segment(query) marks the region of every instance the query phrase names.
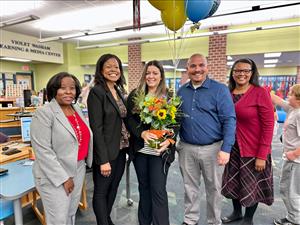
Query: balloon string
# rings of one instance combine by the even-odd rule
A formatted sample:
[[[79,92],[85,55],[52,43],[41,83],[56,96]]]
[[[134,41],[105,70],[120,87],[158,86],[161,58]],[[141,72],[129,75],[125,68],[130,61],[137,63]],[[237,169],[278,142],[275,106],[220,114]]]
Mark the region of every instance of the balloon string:
[[[175,36],[176,38],[176,33],[174,30],[173,35],[173,44],[174,48],[173,61],[174,70],[173,77],[173,97],[175,97],[176,89],[176,74],[177,64],[175,62],[177,54],[176,53],[176,43]]]

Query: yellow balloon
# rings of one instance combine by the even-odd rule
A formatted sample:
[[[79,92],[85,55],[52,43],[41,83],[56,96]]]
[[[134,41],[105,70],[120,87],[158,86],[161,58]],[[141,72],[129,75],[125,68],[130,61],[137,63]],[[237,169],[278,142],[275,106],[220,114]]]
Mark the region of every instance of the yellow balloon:
[[[167,9],[162,11],[161,14],[161,18],[167,28],[173,31],[176,31],[182,27],[186,21],[187,17],[185,13],[184,6],[184,1],[175,1],[175,7],[173,3],[173,5]]]
[[[180,8],[181,7],[184,7],[184,0],[149,0],[149,3],[156,8],[161,11],[165,10],[169,10],[170,8],[174,9],[178,4]]]
[[[168,4],[173,0],[149,0],[149,3],[157,9],[160,10],[164,10],[168,8]]]

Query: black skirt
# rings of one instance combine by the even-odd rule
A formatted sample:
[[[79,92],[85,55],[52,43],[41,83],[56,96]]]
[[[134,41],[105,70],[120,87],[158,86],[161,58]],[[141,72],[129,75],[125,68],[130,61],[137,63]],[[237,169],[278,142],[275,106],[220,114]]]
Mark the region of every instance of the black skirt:
[[[226,167],[223,175],[222,188],[221,192],[226,198],[235,199],[239,200],[242,206],[246,207],[250,207],[259,202],[264,203],[267,205],[271,205],[274,201],[273,183],[273,179],[272,162],[271,155],[268,155],[266,162],[266,166],[265,171],[259,172],[255,170],[255,157],[241,157],[238,145],[236,143],[231,151],[230,160]]]

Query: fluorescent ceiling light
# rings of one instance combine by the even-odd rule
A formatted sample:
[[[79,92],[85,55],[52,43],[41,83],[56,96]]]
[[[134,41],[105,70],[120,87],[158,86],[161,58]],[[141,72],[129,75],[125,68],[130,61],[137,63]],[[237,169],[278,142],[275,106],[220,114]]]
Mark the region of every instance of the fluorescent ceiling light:
[[[168,37],[162,37],[160,38],[153,38],[148,41],[153,42],[158,42],[170,40],[169,39]]]
[[[71,11],[46,18],[35,23],[35,27],[43,31],[52,31],[65,33],[87,31],[89,30],[88,35],[82,35],[80,40],[91,41],[99,41],[125,38],[132,37],[135,33],[127,34],[123,34],[129,36],[121,37],[122,33],[113,34],[112,32],[119,31],[121,30],[109,29],[119,26],[127,26],[132,23],[132,5],[131,1],[111,1],[111,3],[103,3],[106,1],[94,1],[92,8]],[[300,11],[298,5],[265,10],[265,12],[257,11],[246,13],[237,13],[246,9],[251,10],[252,6],[261,6],[262,9],[274,5],[286,5],[286,1],[241,1],[241,4],[238,4],[234,1],[222,1],[215,15],[218,15],[231,12],[238,14],[226,16],[213,16],[201,21],[201,29],[205,29],[214,26],[221,26],[225,25],[230,26],[242,24],[252,24],[256,22],[267,21],[272,21],[279,18],[279,19],[296,18],[300,15]],[[141,21],[145,23],[153,21],[161,21],[160,11],[156,9],[147,1],[140,1],[142,11],[141,16]],[[220,31],[221,34],[251,31],[258,28],[245,28],[226,31]],[[152,33],[159,33],[162,35],[167,34],[163,25],[160,33],[157,29]],[[192,22],[188,21],[183,29],[190,28]],[[263,29],[274,29],[277,27],[267,26]],[[143,28],[138,33],[143,37]],[[208,35],[202,33],[202,35],[198,34],[197,37]],[[61,40],[60,35],[55,40]],[[272,13],[274,9],[277,13]],[[104,35],[104,33],[109,33],[109,35]],[[288,1],[291,2],[298,2],[296,1]],[[96,35],[100,33],[102,35]]]
[[[68,32],[86,30],[106,30],[110,27],[123,26],[127,26],[128,24],[132,24],[132,1],[110,1],[110,3],[106,4],[105,1],[96,1],[94,6],[87,8],[78,10],[74,10],[67,12],[54,15],[41,20],[35,24],[35,28],[41,29],[43,31],[64,32]],[[141,1],[141,8],[143,11],[141,14],[141,20],[144,23],[150,22],[154,20],[156,21],[160,21],[160,11],[151,6],[147,1],[147,7],[143,7],[146,1]],[[102,2],[104,3],[97,3]]]
[[[41,0],[29,1],[17,1],[13,0],[5,1],[1,0],[0,3],[0,17],[8,16],[13,15],[18,13],[22,13],[28,11],[28,12],[31,11],[31,12],[38,9],[44,5],[45,3],[46,2]]]
[[[8,57],[1,57],[0,59],[3,60],[11,61],[24,62],[31,62],[31,60],[25,59],[16,58]]]
[[[233,13],[237,11],[251,10],[253,6],[260,6],[260,8],[265,8],[277,5],[277,6],[280,5],[287,4],[287,1],[278,0],[274,1],[266,0],[252,0],[250,1],[242,0],[238,2],[240,4],[237,4],[237,1],[231,0],[227,0],[225,1],[221,1],[220,7],[214,15],[216,15],[228,13]],[[289,0],[288,3],[296,3],[299,1],[293,1]]]
[[[264,60],[264,64],[273,64],[278,62],[278,59],[266,59],[268,60]]]
[[[230,26],[247,24],[251,24],[269,21],[288,19],[292,18],[296,18],[300,16],[299,5],[294,5],[282,7],[267,9],[266,8],[274,6],[274,5],[281,6],[294,3],[299,3],[299,1],[245,1],[247,0],[237,2],[241,3],[236,5],[237,1],[228,0],[221,2],[220,6],[214,16],[208,18],[201,21],[201,28],[205,29],[214,26],[223,26],[225,25]],[[240,11],[246,10],[250,10],[254,6],[260,6],[260,8],[265,10],[254,11],[243,13],[239,13],[228,15],[223,14],[230,13],[234,13]],[[245,8],[248,3],[249,7]],[[226,12],[226,7],[228,9]]]
[[[48,17],[42,20],[35,24],[35,27],[47,31],[57,31],[55,32],[64,31],[89,30],[94,29],[99,26],[99,20],[102,27],[117,23],[118,22],[123,21],[127,24],[128,20],[127,13],[123,11],[126,7],[126,2],[120,2],[117,4],[105,5],[94,7],[86,8],[88,9],[75,10],[68,12],[63,13]],[[128,10],[132,10],[132,8],[128,6]],[[105,20],[102,19],[105,18]]]
[[[113,29],[97,31],[84,31],[76,33],[68,34],[59,36],[44,38],[39,39],[39,42],[43,43],[46,42],[77,38],[76,39],[78,40],[85,41],[103,41],[108,40],[112,41],[114,39],[122,37],[125,39],[127,38],[140,36],[145,35],[159,35],[166,30],[164,28],[163,26],[156,26],[161,24],[160,23],[154,22],[151,23],[146,23],[141,25],[141,26],[145,26],[140,30],[133,30],[131,26],[113,28]],[[140,42],[149,42],[143,40]],[[166,40],[168,39],[163,38]]]
[[[5,27],[19,24],[24,23],[35,20],[37,20],[40,18],[34,15],[28,15],[30,16],[21,17],[5,21],[1,22],[0,23],[0,28],[1,28]]]
[[[276,64],[267,64],[263,66],[266,68],[276,67]]]
[[[281,24],[281,27],[279,28],[284,28],[288,27],[299,26],[299,22],[293,22],[289,23]],[[275,25],[268,25],[262,26],[262,29],[266,30],[267,29],[274,29],[278,28],[278,25],[274,24]]]
[[[163,68],[166,69],[174,69],[174,66],[168,65],[163,65]]]
[[[232,29],[227,30],[223,30],[217,31],[216,35],[217,34],[223,34],[238,33],[245,32],[254,31],[258,29],[255,27],[250,27],[248,28]]]
[[[175,70],[181,72],[186,72],[186,69],[182,68],[178,68],[178,69]]]
[[[233,60],[233,58],[232,57],[228,55],[227,58],[227,60]]]
[[[282,53],[280,52],[276,53],[265,53],[264,56],[266,58],[279,57],[280,57]]]
[[[137,43],[151,43],[155,42],[168,41],[172,40],[173,41],[172,37],[168,36],[168,37],[145,39],[136,40],[125,42],[120,43],[100,44],[95,45],[79,46],[75,48],[78,50],[96,48],[101,48],[115,46],[123,45],[127,45]],[[260,27],[250,27],[252,28],[242,29],[233,29],[217,31],[209,32],[205,32],[195,33],[191,35],[176,36],[176,40],[185,39],[195,38],[208,36],[222,34],[237,33],[242,32],[255,31],[263,29]],[[277,23],[276,28],[281,28],[281,25],[287,25],[285,24],[278,24]],[[300,22],[298,23],[292,23],[294,27],[295,26],[300,26]],[[47,42],[47,38],[45,39],[41,39],[38,41],[43,42]],[[118,35],[119,31],[112,34],[114,34]],[[275,27],[273,27],[269,29],[275,29]],[[58,37],[58,38],[63,39],[62,37]],[[274,57],[273,54],[272,57]],[[266,53],[265,56],[266,58]]]
[[[95,48],[99,48],[112,47],[120,46],[120,43],[111,43],[107,44],[103,44],[93,45],[86,46],[76,47],[77,50],[83,50]]]
[[[228,61],[227,64],[228,66],[232,66],[234,63],[234,61]]]
[[[115,28],[114,30],[106,31],[98,31],[87,32],[88,36],[85,36],[81,35],[81,37],[77,39],[83,41],[99,41],[112,40],[116,38],[124,37],[124,39],[131,37],[135,37],[141,35],[159,35],[165,32],[165,28],[162,26],[154,26],[150,27],[145,27],[140,30],[133,30],[129,28],[127,30],[115,31],[118,29],[122,29],[120,28]]]
[[[81,37],[89,34],[85,32],[79,32],[81,33],[69,34],[63,35],[59,37],[59,38],[63,40],[68,39]]]
[[[62,40],[63,39],[59,36],[55,36],[57,37],[51,37],[47,38],[39,39],[39,42],[42,43],[54,41]]]
[[[124,63],[122,63],[123,68],[124,67],[128,67],[128,64]]]

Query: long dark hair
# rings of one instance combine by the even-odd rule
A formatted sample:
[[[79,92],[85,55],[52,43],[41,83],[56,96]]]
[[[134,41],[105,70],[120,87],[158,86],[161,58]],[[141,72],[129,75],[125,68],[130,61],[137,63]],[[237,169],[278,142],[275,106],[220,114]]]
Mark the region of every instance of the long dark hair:
[[[146,94],[148,93],[148,87],[146,83],[146,76],[147,70],[149,66],[154,66],[158,68],[160,72],[161,76],[161,80],[156,90],[155,96],[160,97],[167,94],[167,91],[165,79],[165,75],[164,70],[162,65],[159,61],[155,60],[151,60],[153,61],[149,61],[144,67],[141,78],[140,79],[139,85],[137,89],[138,93],[143,92]]]
[[[58,88],[61,88],[61,82],[63,78],[68,77],[72,78],[73,79],[75,83],[76,92],[75,99],[76,102],[81,92],[81,89],[79,80],[73,75],[66,72],[61,72],[57,74],[56,74],[52,77],[51,77],[46,86],[47,99],[49,102],[54,98],[56,97]]]
[[[260,86],[259,83],[259,73],[256,65],[254,61],[248,58],[244,58],[240,59],[237,59],[239,60],[235,61],[231,69],[229,78],[229,82],[228,86],[231,92],[232,91],[235,89],[236,85],[236,84],[233,78],[233,71],[238,63],[245,63],[250,65],[251,66],[251,70],[252,74],[250,79],[249,82],[251,84],[255,86]]]
[[[126,81],[124,75],[121,61],[116,55],[110,54],[103,54],[98,60],[96,66],[94,83],[97,84],[101,85],[104,89],[108,91],[109,90],[105,79],[103,74],[102,73],[103,67],[105,62],[112,58],[116,59],[117,60],[120,71],[120,77],[116,83],[116,84],[120,90],[124,93],[126,92],[124,86],[125,84],[126,86]]]

